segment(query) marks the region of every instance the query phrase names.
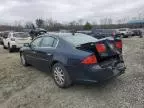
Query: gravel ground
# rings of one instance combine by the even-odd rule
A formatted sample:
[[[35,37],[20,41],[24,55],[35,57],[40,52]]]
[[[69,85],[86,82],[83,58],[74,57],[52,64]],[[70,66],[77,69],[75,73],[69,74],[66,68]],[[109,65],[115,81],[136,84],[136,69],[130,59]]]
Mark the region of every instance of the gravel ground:
[[[61,89],[57,87],[54,83],[52,79],[48,74],[41,72],[36,69],[32,67],[24,67],[20,64],[19,57],[19,53],[13,53],[9,54],[8,51],[2,49],[2,46],[0,46],[0,108],[144,108],[144,40],[137,37],[133,37],[135,38],[123,39],[124,45],[124,49],[123,53],[126,65],[127,65],[126,73],[122,75],[117,78],[107,82],[103,84],[89,85],[75,85],[67,89]]]

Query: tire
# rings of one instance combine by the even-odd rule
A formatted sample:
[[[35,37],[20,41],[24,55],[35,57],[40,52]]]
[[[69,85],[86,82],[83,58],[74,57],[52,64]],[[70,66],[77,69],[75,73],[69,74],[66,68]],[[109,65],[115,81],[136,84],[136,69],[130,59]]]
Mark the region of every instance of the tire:
[[[59,63],[57,63],[53,65],[52,70],[52,75],[55,82],[58,87],[62,88],[66,88],[71,87],[69,86],[73,83],[72,82],[68,73],[63,65]]]
[[[123,35],[123,38],[128,38],[128,35]]]
[[[3,45],[3,49],[7,49],[4,44]]]
[[[24,66],[28,66],[29,64],[27,62],[25,57],[23,53],[21,53],[20,56],[21,64]]]
[[[10,53],[13,52],[13,48],[10,48],[10,44],[8,44],[8,49]]]

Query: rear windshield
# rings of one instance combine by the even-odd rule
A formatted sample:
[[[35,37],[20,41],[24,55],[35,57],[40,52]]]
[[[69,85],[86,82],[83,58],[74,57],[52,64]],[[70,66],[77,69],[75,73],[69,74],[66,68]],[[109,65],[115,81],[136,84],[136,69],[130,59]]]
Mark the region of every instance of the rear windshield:
[[[8,37],[9,32],[8,34],[8,32],[5,32],[1,35],[4,37]]]
[[[24,38],[29,37],[31,36],[27,33],[14,33],[14,37],[19,37]]]
[[[74,34],[76,35],[68,36],[64,36],[63,38],[70,43],[75,46],[76,46],[87,43],[92,42],[94,42],[99,41],[97,39],[91,36],[83,34]]]

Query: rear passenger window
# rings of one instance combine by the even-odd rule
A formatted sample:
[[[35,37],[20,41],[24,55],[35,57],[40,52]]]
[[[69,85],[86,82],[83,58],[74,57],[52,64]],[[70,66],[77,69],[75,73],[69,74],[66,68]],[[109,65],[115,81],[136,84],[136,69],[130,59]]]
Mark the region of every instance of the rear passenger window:
[[[56,39],[52,37],[44,37],[41,43],[41,47],[55,47],[57,42],[57,39]]]

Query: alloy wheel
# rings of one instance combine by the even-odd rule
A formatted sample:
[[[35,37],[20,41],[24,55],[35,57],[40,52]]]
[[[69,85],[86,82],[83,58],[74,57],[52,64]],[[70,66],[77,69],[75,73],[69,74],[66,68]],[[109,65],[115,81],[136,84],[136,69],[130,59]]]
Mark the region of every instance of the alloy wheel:
[[[64,73],[61,67],[55,67],[54,72],[54,76],[55,80],[59,85],[63,85],[65,80],[64,79]]]

